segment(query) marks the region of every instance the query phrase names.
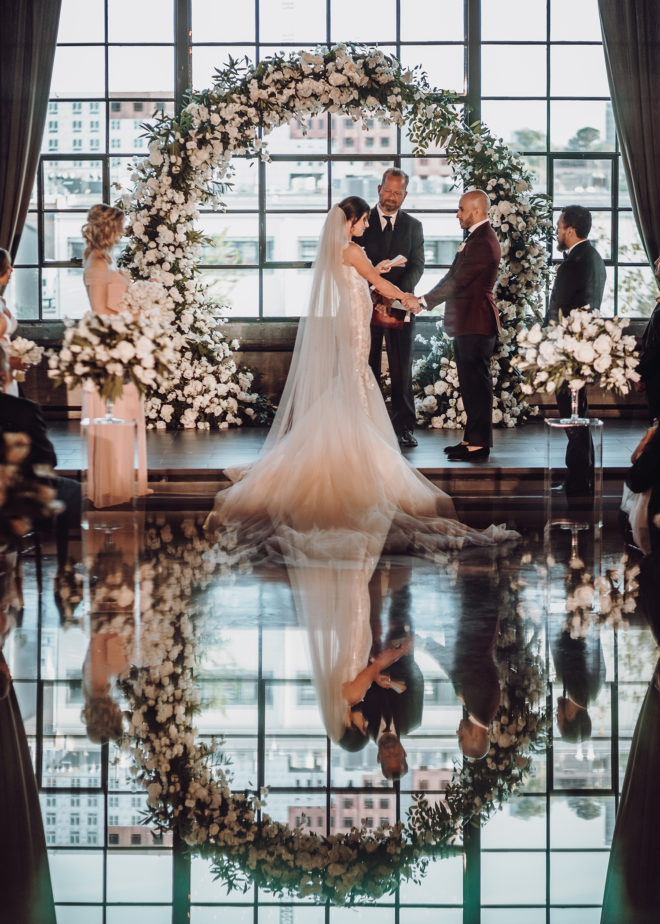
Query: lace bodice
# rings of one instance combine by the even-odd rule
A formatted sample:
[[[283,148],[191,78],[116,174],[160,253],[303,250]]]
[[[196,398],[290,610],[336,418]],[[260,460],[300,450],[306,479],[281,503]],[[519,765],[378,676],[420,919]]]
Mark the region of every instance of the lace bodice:
[[[372,304],[367,281],[361,276],[353,266],[344,265],[343,269],[348,288],[350,309],[350,339],[352,347],[352,356],[353,368],[362,400],[363,405],[368,412],[369,403],[367,397],[367,390],[375,388],[376,382],[369,366],[369,355],[371,342],[370,325],[372,310]]]

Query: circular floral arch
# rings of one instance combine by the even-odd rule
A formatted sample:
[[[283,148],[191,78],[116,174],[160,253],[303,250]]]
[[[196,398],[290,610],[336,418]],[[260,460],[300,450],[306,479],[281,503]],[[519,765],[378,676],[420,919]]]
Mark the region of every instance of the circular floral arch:
[[[217,205],[231,175],[233,155],[269,160],[263,135],[296,119],[302,124],[321,112],[341,113],[356,121],[371,118],[402,127],[411,138],[414,155],[422,155],[431,147],[441,147],[459,185],[486,189],[492,202],[491,220],[502,245],[502,260],[495,293],[504,332],[492,369],[496,379],[494,421],[512,426],[530,413],[509,361],[516,347],[516,332],[537,318],[546,275],[545,238],[551,223],[547,199],[531,193],[531,176],[520,158],[481,124],[464,125],[456,95],[432,89],[421,69],[405,70],[397,59],[374,48],[343,44],[268,58],[255,66],[233,62],[217,72],[211,88],[192,95],[179,117],[159,116],[150,130],[149,156],[135,167],[133,191],[122,197],[132,234],[121,261],[136,279],[155,279],[167,289],[185,345],[175,379],[167,389],[151,393],[147,406],[148,421],[155,426],[203,427],[236,425],[249,418],[260,420],[266,404],[252,391],[253,373],[237,367],[233,352],[239,344],[225,337],[226,308],[215,303],[199,273],[198,265],[204,240],[196,225],[200,205]],[[428,355],[415,366],[418,418],[431,426],[461,426],[462,410],[450,342],[441,331],[430,343]]]

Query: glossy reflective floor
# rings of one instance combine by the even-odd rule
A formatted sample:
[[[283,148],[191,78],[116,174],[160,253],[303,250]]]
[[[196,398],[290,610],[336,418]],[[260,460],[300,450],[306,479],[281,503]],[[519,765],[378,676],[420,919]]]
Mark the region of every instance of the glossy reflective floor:
[[[37,778],[58,924],[204,922],[270,922],[373,921],[591,924],[600,920],[616,816],[636,722],[654,674],[658,652],[650,623],[657,617],[659,561],[627,547],[612,511],[600,532],[589,512],[558,510],[548,521],[503,507],[500,518],[521,531],[521,541],[496,548],[454,550],[423,558],[385,554],[364,580],[373,653],[414,638],[404,683],[410,706],[399,724],[409,770],[397,784],[382,777],[375,742],[350,752],[329,741],[320,705],[325,681],[310,655],[310,630],[296,606],[287,569],[271,561],[253,560],[230,544],[208,548],[202,533],[204,511],[160,510],[154,506],[135,515],[95,513],[82,535],[69,541],[69,565],[61,570],[49,545],[4,560],[5,610],[17,619],[3,644]],[[213,878],[211,861],[187,853],[171,834],[146,821],[147,793],[134,777],[131,745],[90,741],[90,691],[101,688],[125,711],[124,728],[136,703],[133,688],[117,680],[170,657],[160,641],[184,611],[193,623],[194,673],[202,698],[195,724],[200,741],[221,736],[234,790],[267,791],[265,810],[274,820],[323,835],[405,820],[417,794],[465,813],[444,858],[431,858],[426,871],[358,910],[298,894],[274,895],[265,873],[243,892]],[[494,745],[487,759],[463,764],[456,728],[467,715],[482,716]],[[480,512],[459,510],[476,526],[486,525]],[[653,795],[638,799],[639,813],[652,812]]]

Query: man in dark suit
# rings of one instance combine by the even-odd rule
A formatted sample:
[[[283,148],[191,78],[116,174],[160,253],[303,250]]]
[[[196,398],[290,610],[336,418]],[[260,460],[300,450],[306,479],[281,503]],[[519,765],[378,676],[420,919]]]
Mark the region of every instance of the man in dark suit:
[[[492,412],[493,398],[491,362],[499,329],[499,317],[493,294],[501,255],[499,241],[487,219],[490,202],[488,195],[483,190],[470,190],[460,198],[457,216],[461,228],[468,233],[445,277],[428,293],[419,299],[410,296],[404,300],[405,307],[416,313],[423,308],[431,308],[446,301],[444,324],[447,334],[452,337],[461,395],[466,415],[466,423],[462,442],[446,450],[450,460],[482,461],[488,459],[492,442]]]
[[[27,399],[4,394],[0,390],[0,434],[26,434],[30,441],[30,447],[25,464],[32,466],[46,466],[52,469],[58,464],[55,450],[47,434],[44,418],[38,405]],[[79,483],[71,479],[53,475],[53,483],[57,493],[57,498],[64,503],[65,509],[56,519],[55,527],[58,553],[58,564],[62,566],[66,557],[66,548],[69,528],[81,524],[81,495]],[[7,351],[4,345],[0,343],[0,386],[11,381],[11,376]]]
[[[400,210],[407,194],[408,175],[397,167],[386,170],[378,187],[379,201],[370,214],[368,227],[361,238],[356,239],[374,265],[399,255],[407,258],[406,263],[392,268],[382,276],[405,292],[412,293],[423,272],[424,266],[424,244],[422,226],[418,220]],[[416,419],[412,383],[412,356],[414,341],[414,315],[392,309],[392,313],[402,322],[399,328],[379,326],[377,315],[372,323],[369,363],[376,378],[380,381],[383,338],[386,346],[391,383],[391,420],[401,446],[413,447],[418,444],[413,434]]]
[[[563,262],[558,265],[545,323],[558,320],[572,311],[587,306],[592,310],[600,310],[606,277],[605,267],[602,258],[587,239],[591,229],[592,217],[587,209],[578,205],[570,205],[563,209],[556,227],[558,248],[564,255]],[[590,432],[582,427],[574,427],[567,430],[568,444],[566,454],[567,475],[564,485],[568,497],[592,494],[593,488],[594,452]],[[557,405],[562,418],[569,418],[571,414],[571,397],[568,384],[564,383],[556,392]],[[589,412],[586,385],[578,393],[578,410],[580,417],[587,418]]]
[[[373,640],[372,655],[380,652],[383,646],[403,651],[402,656],[383,672],[365,694],[363,701],[357,706],[366,720],[368,733],[378,746],[378,758],[384,778],[397,780],[407,772],[406,752],[399,738],[418,727],[422,721],[424,683],[422,674],[414,658],[410,608],[411,603],[410,568],[397,572],[390,572],[390,599],[388,632],[383,644],[381,619],[382,595],[380,588],[381,573],[377,571],[370,585],[371,610],[370,619]]]

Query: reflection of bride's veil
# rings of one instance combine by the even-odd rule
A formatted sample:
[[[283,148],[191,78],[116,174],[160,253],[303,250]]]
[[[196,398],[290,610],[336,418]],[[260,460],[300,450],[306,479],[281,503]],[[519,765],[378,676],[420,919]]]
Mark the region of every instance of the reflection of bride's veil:
[[[368,663],[371,643],[369,582],[379,559],[387,533],[388,524],[383,519],[371,532],[317,531],[303,535],[292,530],[285,531],[279,538],[285,556],[298,622],[306,631],[311,666],[317,697],[327,734],[335,742],[340,741],[346,729],[345,718],[348,705],[341,694],[343,684],[354,679]]]

